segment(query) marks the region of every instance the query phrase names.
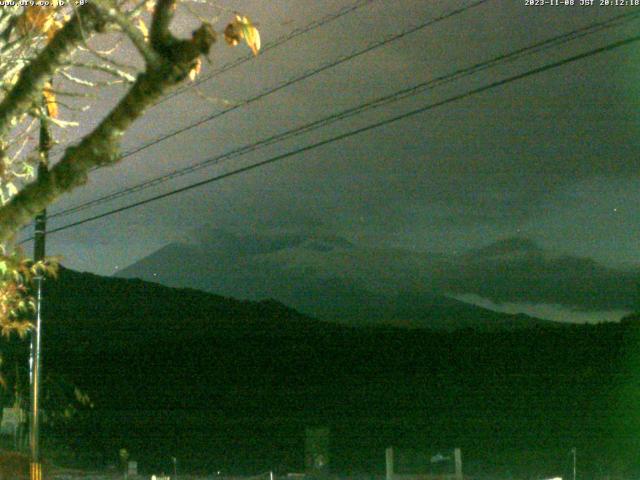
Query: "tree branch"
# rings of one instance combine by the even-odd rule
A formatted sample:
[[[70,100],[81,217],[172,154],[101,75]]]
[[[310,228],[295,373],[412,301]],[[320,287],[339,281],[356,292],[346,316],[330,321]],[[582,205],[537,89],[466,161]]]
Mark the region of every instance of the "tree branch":
[[[0,243],[7,241],[17,229],[25,225],[37,214],[64,194],[86,183],[89,171],[94,168],[114,164],[121,159],[119,148],[121,137],[134,121],[168,89],[184,80],[200,55],[207,54],[215,39],[215,34],[210,25],[204,24],[194,32],[191,40],[178,40],[172,36],[164,22],[153,23],[161,28],[165,28],[165,32],[157,32],[168,41],[159,53],[162,59],[160,65],[147,65],[146,71],[140,74],[128,92],[100,124],[77,145],[67,149],[63,157],[51,170],[48,175],[42,177],[25,187],[0,209]]]
[[[10,129],[12,119],[29,110],[39,99],[45,83],[64,62],[74,50],[77,45],[83,41],[83,31],[93,31],[100,30],[103,22],[92,2],[80,7],[80,9],[53,38],[37,57],[23,69],[17,82],[0,104],[0,138],[4,137]],[[79,15],[81,9],[83,15]]]
[[[135,46],[144,59],[145,62],[150,65],[157,65],[161,62],[161,58],[157,53],[147,42],[142,34],[131,21],[128,17],[118,10],[114,8],[110,8],[108,9],[101,9],[102,13],[112,19],[122,30]]]
[[[176,0],[158,0],[155,8],[153,14],[150,31],[150,40],[151,44],[156,51],[162,52],[164,48],[169,46],[168,43],[170,43],[173,38],[169,30],[169,26],[171,22],[176,5]]]
[[[79,68],[104,72],[114,77],[122,79],[132,84],[135,80],[135,77],[130,73],[107,64],[82,63],[78,62],[68,62],[67,66],[75,68]]]

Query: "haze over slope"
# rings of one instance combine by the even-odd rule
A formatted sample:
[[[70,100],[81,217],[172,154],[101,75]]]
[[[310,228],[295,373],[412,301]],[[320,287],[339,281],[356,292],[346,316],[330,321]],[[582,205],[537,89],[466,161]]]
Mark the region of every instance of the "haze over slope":
[[[575,310],[589,312],[609,311],[617,319],[636,308],[637,296],[635,286],[640,279],[639,271],[619,271],[601,266],[591,260],[552,254],[526,239],[507,239],[474,251],[451,256],[398,249],[379,249],[360,246],[339,237],[293,233],[267,234],[238,234],[215,229],[204,232],[195,242],[170,244],[117,273],[118,277],[146,279],[177,287],[190,287],[224,295],[255,300],[274,298],[303,312],[320,318],[358,324],[386,322],[421,327],[448,328],[454,311],[462,326],[466,325],[464,318],[472,314],[452,298],[464,299],[469,294],[495,303],[552,304]]]

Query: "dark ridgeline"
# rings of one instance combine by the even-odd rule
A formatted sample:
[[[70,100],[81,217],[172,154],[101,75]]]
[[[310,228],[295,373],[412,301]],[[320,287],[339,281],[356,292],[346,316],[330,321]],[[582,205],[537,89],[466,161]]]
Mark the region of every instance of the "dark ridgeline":
[[[47,305],[43,338],[45,375],[62,376],[90,393],[96,408],[70,426],[51,429],[44,436],[70,445],[82,460],[115,460],[119,448],[126,447],[141,465],[169,469],[172,455],[185,469],[253,473],[273,469],[283,472],[303,469],[304,427],[325,425],[331,427],[331,460],[333,471],[384,473],[384,448],[390,445],[429,449],[460,446],[467,474],[499,473],[506,476],[569,475],[571,447],[578,448],[580,473],[611,474],[639,472],[640,394],[639,382],[640,352],[638,320],[631,318],[622,323],[560,327],[534,323],[532,328],[513,328],[483,332],[467,329],[454,332],[397,329],[392,327],[350,328],[308,318],[275,301],[240,301],[191,290],[174,289],[142,281],[101,277],[62,269],[59,281],[47,281]]]
[[[137,278],[179,288],[186,287],[236,298],[256,300],[274,298],[298,311],[320,319],[361,326],[393,322],[396,326],[450,330],[468,327],[479,328],[496,327],[501,330],[508,324],[543,322],[530,317],[501,314],[443,296],[446,291],[453,295],[475,294],[496,303],[556,304],[591,311],[632,311],[638,307],[638,285],[640,281],[640,268],[619,269],[607,267],[587,258],[563,255],[543,248],[527,238],[506,238],[477,249],[447,255],[438,253],[358,245],[340,237],[306,234],[253,232],[244,234],[204,228],[185,243],[172,243],[161,248],[115,274],[120,278]]]

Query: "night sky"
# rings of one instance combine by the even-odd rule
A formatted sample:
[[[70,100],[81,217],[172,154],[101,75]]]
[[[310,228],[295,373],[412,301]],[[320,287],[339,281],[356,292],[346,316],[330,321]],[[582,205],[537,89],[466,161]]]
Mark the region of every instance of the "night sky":
[[[420,262],[445,257],[459,283],[443,283],[449,295],[508,312],[522,311],[565,321],[614,320],[632,309],[639,269],[640,159],[640,43],[633,43],[474,95],[218,182],[51,235],[48,240],[48,253],[63,255],[66,267],[110,275],[173,242],[200,242],[207,231],[225,231],[244,236],[311,235],[346,239],[375,260],[382,251],[394,270],[392,251]],[[51,207],[52,214],[323,117],[568,32],[629,13],[640,13],[640,7],[594,6],[526,6],[524,0],[491,0],[301,81],[137,153],[111,168],[95,172],[88,185]],[[334,21],[299,36],[200,85],[170,99],[149,111],[124,137],[126,151],[388,37],[475,1],[375,0]],[[640,20],[628,19],[610,28],[477,73],[285,141],[69,216],[52,218],[48,227],[54,228],[299,148],[563,59],[636,35]],[[565,275],[575,263],[594,275],[601,291],[623,292],[610,301],[588,301],[542,289],[533,295],[502,287],[519,279],[486,277],[471,259],[496,243],[504,261],[524,256],[535,271],[569,291],[581,291],[583,275]],[[217,6],[246,13],[258,24],[264,44],[354,3],[343,0],[218,1]],[[230,49],[220,40],[200,78],[249,52],[245,45]],[[109,90],[74,137],[97,120],[95,115],[122,92]],[[188,31],[192,24],[185,20],[178,23],[177,31]],[[219,27],[232,13],[221,8]],[[424,269],[425,280],[438,275],[437,270]]]

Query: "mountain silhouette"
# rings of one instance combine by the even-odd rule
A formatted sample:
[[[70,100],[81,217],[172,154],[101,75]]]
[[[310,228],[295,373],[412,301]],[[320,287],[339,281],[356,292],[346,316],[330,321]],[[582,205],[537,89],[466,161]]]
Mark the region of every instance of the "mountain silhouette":
[[[433,271],[457,271],[456,266],[444,257],[433,255],[422,255],[399,250],[379,250],[362,248],[338,237],[291,235],[235,235],[214,229],[202,235],[203,243],[193,244],[173,243],[162,248],[116,274],[119,278],[138,278],[175,287],[188,287],[232,297],[254,300],[273,298],[302,312],[317,318],[352,325],[392,324],[415,328],[454,330],[466,327],[492,329],[529,327],[544,321],[523,315],[513,315],[495,312],[446,297],[446,290],[456,291],[453,287],[439,288]],[[445,282],[455,285],[455,279]]]

